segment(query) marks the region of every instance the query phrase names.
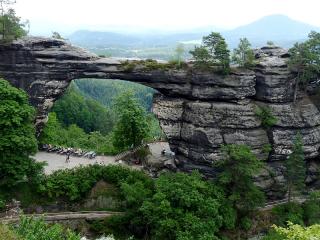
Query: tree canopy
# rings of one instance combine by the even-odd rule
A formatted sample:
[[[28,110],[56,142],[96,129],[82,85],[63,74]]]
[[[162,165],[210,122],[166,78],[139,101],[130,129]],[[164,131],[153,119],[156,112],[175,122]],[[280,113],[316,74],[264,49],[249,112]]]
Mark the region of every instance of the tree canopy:
[[[37,142],[35,137],[34,118],[35,111],[29,104],[27,94],[23,91],[13,87],[6,81],[0,78],[0,113],[1,117],[0,122],[0,171],[0,186],[11,186],[16,184],[17,182],[26,178],[30,179],[35,178],[37,174],[41,172],[41,166],[29,157],[37,152]]]
[[[15,1],[9,0],[0,0],[0,10],[1,14],[0,19],[0,33],[1,37],[0,40],[6,42],[8,42],[21,37],[27,34],[27,31],[24,29],[27,24],[21,22],[21,18],[17,16],[15,10],[9,6],[15,3]]]
[[[230,52],[227,45],[225,39],[220,35],[222,34],[215,32],[211,32],[208,36],[204,36],[202,40],[202,45],[199,47],[196,46],[194,50],[190,51],[190,52],[195,60],[195,66],[201,68],[208,68],[216,66],[218,70],[225,74],[228,74],[230,70]]]
[[[145,218],[148,219],[148,223],[151,230],[152,239],[164,239],[193,240],[191,239],[208,240],[219,239],[217,236],[219,229],[228,221],[223,203],[224,195],[212,182],[201,180],[201,174],[194,172],[190,175],[181,173],[161,175],[155,182],[155,194],[148,200],[144,201],[140,210]]]
[[[316,79],[320,74],[320,33],[313,31],[308,35],[309,39],[306,41],[301,43],[297,43],[289,50],[290,58],[288,63],[290,70],[296,74],[294,101],[295,101],[299,84],[306,88],[307,84],[312,81]]]
[[[146,116],[146,112],[143,108],[138,102],[138,100],[134,97],[132,92],[127,92],[117,97],[115,104],[115,109],[118,116],[118,120],[116,124],[113,136],[113,144],[116,149],[121,150],[125,150],[131,147],[137,146],[141,144],[143,139],[145,139],[148,135],[149,129]]]
[[[264,193],[253,183],[253,176],[257,174],[263,165],[251,151],[249,147],[245,145],[227,145],[223,147],[225,155],[224,159],[216,163],[219,172],[218,177],[218,183],[224,190],[229,201],[237,212],[238,216],[239,224],[241,224],[242,218],[257,207],[263,205],[264,201]]]
[[[241,67],[248,68],[252,67],[254,64],[254,53],[252,49],[251,48],[251,44],[247,38],[241,38],[239,43],[238,48],[234,49],[233,51],[232,60]]]

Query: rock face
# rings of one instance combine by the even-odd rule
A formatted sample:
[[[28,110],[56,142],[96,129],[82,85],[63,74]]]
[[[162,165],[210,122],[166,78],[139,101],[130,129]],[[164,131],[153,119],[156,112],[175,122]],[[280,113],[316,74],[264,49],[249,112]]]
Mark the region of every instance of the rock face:
[[[28,91],[31,103],[37,108],[38,112],[36,124],[40,130],[46,120],[48,111],[56,99],[60,97],[73,79],[86,78],[121,79],[143,84],[158,90],[160,94],[156,95],[154,99],[154,110],[167,137],[171,148],[176,154],[179,169],[186,171],[198,169],[210,177],[216,175],[212,163],[222,158],[221,145],[226,144],[248,144],[262,161],[266,161],[267,166],[256,179],[256,183],[264,188],[270,198],[281,197],[285,191],[284,187],[285,181],[283,175],[284,169],[283,164],[291,150],[293,141],[297,133],[301,133],[304,144],[304,150],[308,163],[308,175],[306,182],[310,185],[319,185],[318,173],[319,169],[320,125],[320,115],[319,111],[306,95],[300,94],[295,104],[293,103],[294,83],[286,63],[289,54],[284,50],[276,47],[267,47],[257,50],[256,55],[258,63],[254,71],[234,69],[229,76],[222,76],[217,74],[198,72],[190,67],[183,70],[147,70],[142,67],[137,67],[128,71],[118,59],[100,58],[80,48],[74,47],[64,41],[40,38],[26,38],[7,45],[0,46],[0,74],[14,85]],[[277,123],[272,127],[268,129],[261,126],[261,121],[255,113],[258,106],[268,106],[277,118]],[[269,144],[272,148],[271,153],[264,153],[263,148]]]

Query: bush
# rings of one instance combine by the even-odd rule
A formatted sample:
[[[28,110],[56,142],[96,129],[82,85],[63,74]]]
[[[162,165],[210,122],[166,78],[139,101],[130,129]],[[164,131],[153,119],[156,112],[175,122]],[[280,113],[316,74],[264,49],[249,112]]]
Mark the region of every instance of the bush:
[[[0,240],[20,240],[20,238],[18,238],[18,236],[5,225],[0,224]]]
[[[58,224],[50,225],[46,224],[42,219],[35,219],[22,216],[19,223],[17,227],[13,229],[14,232],[23,239],[28,240],[50,240],[48,239],[56,240],[54,239],[61,240],[79,240],[81,239],[80,235],[77,234],[68,229],[66,230],[62,227],[63,226]]]
[[[137,170],[131,170],[127,168],[120,166],[115,165],[103,166],[97,164],[93,165],[85,166],[86,167],[81,166],[76,168],[70,169],[59,170],[50,175],[46,176],[43,180],[40,187],[40,192],[45,195],[52,199],[61,198],[70,201],[77,201],[85,198],[96,182],[100,180],[104,180],[107,182],[115,184],[118,186],[125,182],[129,183],[133,183],[137,181],[145,182],[150,188],[152,185],[152,180],[146,175],[142,172]]]
[[[320,191],[316,191],[311,193],[309,199],[303,204],[304,214],[304,218],[305,222],[309,225],[316,224],[320,224]]]
[[[288,221],[292,222],[292,223],[304,225],[303,218],[303,209],[300,205],[300,204],[294,202],[290,202],[292,203],[289,203],[277,206],[272,209],[272,213],[274,214],[275,218],[275,224],[279,226],[285,226]]]
[[[211,239],[217,239],[216,235],[219,230],[227,220],[221,207],[224,202],[224,198],[223,193],[218,190],[212,183],[201,179],[201,175],[194,171],[191,175],[180,173],[175,174],[171,173],[160,176],[156,181],[155,192],[152,198],[146,199],[143,203],[140,209],[142,217],[150,230],[152,239]]]
[[[29,180],[35,181],[43,173],[42,164],[38,163],[30,157],[36,153],[37,145],[35,134],[34,120],[35,112],[34,108],[29,104],[28,95],[23,91],[12,86],[6,81],[0,78],[0,137],[1,135],[0,142],[0,188],[9,188],[17,184],[22,181]]]
[[[251,226],[252,226],[252,222],[250,218],[246,217],[243,217],[240,221],[240,225],[242,229],[246,231],[250,230]]]
[[[265,106],[259,106],[261,107],[257,107],[256,112],[255,112],[257,116],[261,121],[261,125],[265,128],[267,128],[267,129],[273,126],[277,123],[277,118],[275,116],[274,117],[270,108]]]
[[[320,239],[320,225],[313,225],[309,227],[305,227],[288,222],[287,226],[286,228],[280,227],[274,225],[272,231],[262,240],[315,240]]]

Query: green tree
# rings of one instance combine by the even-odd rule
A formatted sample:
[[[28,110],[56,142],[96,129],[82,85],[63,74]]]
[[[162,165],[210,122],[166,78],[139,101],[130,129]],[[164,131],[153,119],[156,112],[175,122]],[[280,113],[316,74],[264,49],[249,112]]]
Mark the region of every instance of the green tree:
[[[297,43],[289,50],[290,58],[288,62],[289,69],[294,72],[296,76],[294,80],[295,82],[294,101],[296,100],[298,85],[301,84],[305,89],[309,82],[315,79],[319,76],[320,72],[320,33],[313,31],[308,35],[309,39],[302,43]]]
[[[15,10],[11,8],[8,7],[16,2],[17,1],[9,0],[0,0],[0,9],[1,13],[0,20],[0,28],[1,40],[5,42],[14,40],[27,34],[27,33],[24,29],[25,25],[26,24],[22,23],[20,18],[16,16]]]
[[[230,52],[224,38],[222,37],[220,33],[213,32],[207,36],[204,36],[202,42],[202,47],[197,47],[192,51],[190,52],[195,60],[197,66],[203,64],[205,67],[216,66],[220,66],[223,74],[228,74],[230,70]]]
[[[117,97],[115,105],[115,109],[118,115],[118,121],[115,127],[113,137],[113,144],[116,149],[120,151],[133,147],[140,145],[144,139],[148,136],[149,129],[147,121],[147,116],[146,112],[143,108],[134,97],[132,92],[127,92]]]
[[[13,87],[6,81],[0,79],[0,113],[1,117],[0,122],[0,164],[0,186],[11,186],[24,179],[35,179],[41,172],[41,164],[37,164],[30,156],[35,154],[37,150],[37,142],[35,136],[35,130],[33,121],[35,112],[33,108],[29,104],[27,94],[23,91]]]
[[[320,224],[320,191],[313,191],[309,196],[308,200],[303,204],[305,219],[308,225],[316,224]]]
[[[254,53],[252,49],[251,50],[251,45],[247,38],[240,38],[240,42],[237,48],[233,50],[232,60],[236,63],[241,67],[248,68],[252,67],[254,64]]]
[[[285,161],[286,171],[285,175],[287,182],[288,198],[288,202],[291,202],[293,194],[300,192],[305,186],[306,167],[305,165],[302,138],[300,134],[297,134],[296,138],[295,138],[293,147],[292,152],[289,156],[287,160]]]
[[[61,135],[62,127],[59,121],[58,120],[55,112],[51,112],[48,117],[48,121],[45,126],[40,136],[39,141],[42,144],[58,144],[59,146],[59,142],[62,140]]]
[[[210,56],[208,49],[203,46],[197,47],[199,46],[195,46],[194,50],[191,50],[190,52],[195,60],[194,64],[196,68],[202,69],[206,69],[210,68],[213,64],[211,54]]]
[[[312,76],[313,74],[313,70],[312,63],[310,62],[312,54],[311,55],[310,49],[307,43],[295,43],[294,47],[290,49],[289,48],[290,58],[288,62],[289,68],[289,69],[294,72],[296,73],[296,77],[294,79],[295,83],[295,87],[293,100],[295,103],[299,84],[300,82],[302,85],[306,85]]]
[[[202,180],[201,175],[194,171],[191,175],[180,173],[175,174],[171,173],[160,176],[156,181],[155,192],[152,197],[144,201],[141,209],[142,215],[145,219],[147,225],[146,229],[150,230],[151,239],[184,240],[193,240],[191,239],[208,240],[219,239],[217,236],[219,229],[224,225],[225,221],[229,221],[225,215],[225,207],[222,206],[224,197],[222,192],[212,183],[208,181]]]
[[[246,217],[248,213],[255,209],[257,207],[262,205],[264,201],[264,193],[253,183],[253,176],[257,174],[264,164],[253,154],[248,146],[244,145],[227,145],[222,148],[225,154],[225,158],[216,164],[219,171],[217,182],[224,189],[229,200],[237,211],[238,215],[238,220],[242,221],[243,217]]]

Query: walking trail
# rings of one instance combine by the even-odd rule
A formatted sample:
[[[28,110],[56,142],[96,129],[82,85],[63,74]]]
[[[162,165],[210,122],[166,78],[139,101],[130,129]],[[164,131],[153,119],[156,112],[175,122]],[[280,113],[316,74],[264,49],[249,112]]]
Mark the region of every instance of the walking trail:
[[[119,164],[125,164],[117,161],[116,160],[115,156],[98,156],[93,159],[89,159],[84,157],[80,157],[70,156],[70,162],[66,164],[66,155],[62,155],[55,153],[51,153],[40,151],[34,157],[37,162],[46,162],[48,166],[45,166],[45,173],[48,174],[52,173],[54,171],[61,169],[70,169],[79,166],[83,165],[83,166],[97,163],[98,164],[106,165]],[[160,156],[163,148],[168,151],[170,150],[168,143],[164,142],[158,142],[150,144],[150,151],[153,156]],[[133,165],[132,168],[139,168],[139,165]]]

